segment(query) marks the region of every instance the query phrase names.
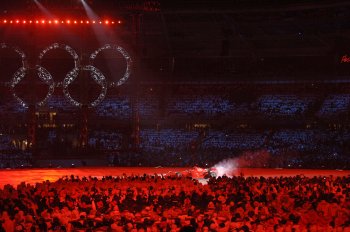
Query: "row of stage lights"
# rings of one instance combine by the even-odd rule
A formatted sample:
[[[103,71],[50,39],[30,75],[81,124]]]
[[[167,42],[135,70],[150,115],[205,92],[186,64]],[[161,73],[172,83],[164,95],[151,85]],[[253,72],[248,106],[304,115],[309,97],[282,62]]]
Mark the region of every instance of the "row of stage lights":
[[[38,24],[47,25],[45,24],[53,25],[57,25],[64,24],[69,25],[73,24],[74,25],[80,24],[91,25],[89,24],[98,25],[109,25],[122,24],[121,20],[116,21],[106,20],[69,20],[71,19],[65,20],[17,20],[12,20],[4,19],[0,21],[0,23],[4,25],[9,24],[19,24],[23,25],[30,24],[35,24],[40,25]]]

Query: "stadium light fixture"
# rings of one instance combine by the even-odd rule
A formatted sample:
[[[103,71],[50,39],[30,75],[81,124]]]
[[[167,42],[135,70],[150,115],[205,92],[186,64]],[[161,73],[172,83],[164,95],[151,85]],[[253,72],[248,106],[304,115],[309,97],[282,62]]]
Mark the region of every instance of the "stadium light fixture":
[[[89,25],[94,25],[98,24],[103,25],[115,25],[120,24],[122,23],[121,19],[116,21],[108,19],[100,20],[95,20],[91,19],[87,20],[75,19],[70,19],[62,20],[49,18],[37,19],[19,19],[21,18],[13,19],[8,19],[4,18],[6,19],[0,19],[0,26],[2,25],[11,24],[26,25],[33,24],[54,25],[63,24],[67,24],[71,25],[72,24],[77,25],[79,24],[84,25],[82,24]]]

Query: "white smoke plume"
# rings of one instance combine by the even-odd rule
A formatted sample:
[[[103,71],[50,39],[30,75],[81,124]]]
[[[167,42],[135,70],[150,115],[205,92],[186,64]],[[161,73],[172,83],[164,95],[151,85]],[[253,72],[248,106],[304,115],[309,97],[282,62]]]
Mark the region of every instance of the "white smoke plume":
[[[233,177],[232,176],[237,174],[239,168],[246,167],[254,167],[256,168],[267,167],[270,161],[271,157],[269,152],[265,150],[259,150],[257,151],[247,151],[241,154],[239,157],[227,159],[223,160],[216,164],[212,167],[212,171],[215,172],[217,177],[225,175],[229,177]]]
[[[213,166],[213,170],[216,174],[217,177],[226,175],[226,176],[230,177],[234,175],[239,165],[238,162],[238,158],[233,158],[229,159],[226,159],[221,161]]]

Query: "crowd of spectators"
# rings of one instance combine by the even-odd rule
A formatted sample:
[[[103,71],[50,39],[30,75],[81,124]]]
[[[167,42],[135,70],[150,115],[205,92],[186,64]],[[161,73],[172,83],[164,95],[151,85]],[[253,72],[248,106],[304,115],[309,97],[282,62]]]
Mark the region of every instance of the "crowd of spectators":
[[[49,107],[52,110],[59,111],[57,112],[66,111],[71,111],[75,110],[75,107],[69,103],[69,102],[64,96],[56,95],[52,95],[48,100],[45,106]]]
[[[205,138],[201,147],[204,149],[231,150],[253,150],[261,148],[263,146],[266,135],[263,133],[252,133],[248,132],[244,133],[240,132],[228,133],[224,131],[214,130],[209,132],[206,138]]]
[[[250,160],[256,160],[253,162],[244,162],[244,166],[251,167],[299,168],[338,168],[342,169],[350,167],[350,160],[348,156],[349,148],[347,139],[350,135],[347,130],[298,129],[256,130],[223,131],[211,129],[204,132],[200,130],[189,130],[170,128],[165,129],[142,129],[140,133],[141,144],[139,153],[132,153],[120,154],[118,159],[123,160],[119,165],[136,166],[185,166],[198,165],[203,166],[212,165],[224,159],[235,158]],[[263,153],[269,153],[269,159],[262,160],[258,157]]]
[[[172,86],[169,92],[158,87],[142,89],[137,97],[132,94],[124,92],[109,96],[99,105],[91,111],[94,119],[103,121],[103,125],[98,125],[99,130],[89,129],[88,147],[94,150],[101,150],[107,153],[119,154],[117,160],[119,165],[176,165],[183,166],[197,164],[203,165],[215,163],[222,159],[241,156],[247,152],[268,151],[274,159],[269,164],[273,167],[348,167],[349,161],[347,155],[350,150],[348,139],[350,135],[344,123],[340,122],[337,128],[326,125],[327,118],[331,120],[339,115],[346,115],[350,101],[349,95],[343,90],[336,93],[330,91],[320,95],[321,90],[314,90],[309,93],[305,90],[289,92],[285,89],[280,90],[266,87],[260,91],[249,93],[235,86],[219,87],[189,85],[176,87]],[[71,111],[78,115],[79,110],[71,106],[63,96],[53,95],[45,106],[39,107],[39,112],[54,111],[54,119],[59,115],[60,120],[51,120],[51,116],[38,120],[38,124],[54,127],[47,133],[46,146],[52,146],[57,142],[57,155],[62,151],[58,148],[66,147],[70,144],[77,144],[77,133],[73,131],[60,133],[66,135],[63,143],[62,136],[58,136],[60,124],[79,125],[79,117],[72,120]],[[121,132],[117,127],[125,124],[125,119],[134,124],[134,109],[138,112],[140,127],[138,152],[129,154],[127,149],[134,146],[135,134],[131,135],[131,129],[127,132]],[[5,100],[0,104],[1,114],[21,113],[24,127],[27,119],[26,109],[20,107],[13,102]],[[9,154],[7,147],[10,143],[0,143],[0,149],[3,154]],[[194,124],[203,122],[207,129],[193,128]],[[238,129],[238,121],[243,121],[246,127]],[[104,123],[109,120],[115,128],[109,128]],[[224,123],[231,123],[231,119],[234,124],[225,127]],[[266,126],[262,125],[266,120],[270,124]],[[297,127],[287,123],[299,123]],[[16,140],[16,132],[13,132],[13,139]],[[154,160],[154,156],[165,157]],[[65,111],[69,117],[63,117]],[[49,118],[51,122],[46,123]],[[282,126],[277,125],[282,122]]]
[[[0,168],[25,168],[32,167],[32,154],[29,152],[18,151],[14,152],[10,152],[6,153],[2,152],[0,155]]]
[[[243,162],[246,167],[300,168],[332,168],[346,169],[350,167],[350,159],[348,155],[350,150],[350,132],[346,129],[306,129],[296,128],[274,129],[254,129],[235,129],[227,130],[195,128],[190,129],[168,128],[157,129],[147,128],[140,129],[140,143],[137,149],[133,150],[133,140],[128,131],[121,131],[110,129],[89,130],[88,147],[92,153],[109,155],[108,161],[111,165],[124,166],[188,166],[197,165],[204,166],[213,165],[222,160],[233,158],[251,160],[251,162]],[[16,135],[2,134],[0,138],[0,168],[16,168],[30,165],[31,159],[30,153],[26,148],[26,140],[15,140]],[[62,149],[73,145],[75,137],[58,139],[55,130],[50,130],[44,143],[49,147],[53,147],[54,154],[59,158],[62,154]],[[263,151],[269,154],[269,159],[259,160],[256,155]]]
[[[22,107],[12,98],[5,98],[1,100],[0,105],[0,115],[18,114],[23,113],[27,110],[26,109]]]
[[[88,141],[89,146],[95,149],[99,149],[103,150],[110,151],[121,149],[121,146],[122,134],[116,132],[110,131],[112,132],[102,131],[94,131],[90,134],[89,139],[89,143]]]
[[[176,149],[178,151],[182,151],[187,150],[191,142],[195,140],[198,136],[198,131],[191,131],[176,129],[169,129],[157,130],[151,129],[147,129],[141,130],[141,147],[145,149],[145,151],[149,151],[160,150],[167,151]]]
[[[103,103],[96,108],[96,114],[102,117],[111,118],[111,117],[118,118],[122,118],[122,119],[131,117],[131,104],[129,99],[125,97],[112,97],[114,98],[109,98],[104,100]]]
[[[319,114],[321,116],[330,116],[339,114],[347,112],[350,105],[350,95],[348,94],[338,94],[334,95],[331,95],[329,96],[325,99],[321,108],[317,114]]]
[[[1,134],[0,135],[0,168],[16,168],[27,167],[31,167],[32,163],[32,155],[31,153],[21,149],[16,146],[20,146],[22,144],[14,144],[9,135]]]
[[[106,118],[131,119],[132,113],[132,98],[128,96],[120,96],[118,97],[113,97],[105,99],[96,109],[96,113],[99,117]],[[139,112],[142,117],[154,117],[157,113],[159,102],[158,104],[158,99],[154,96],[143,96],[139,101],[135,103],[137,108]]]
[[[350,231],[350,222],[349,218],[350,210],[350,177],[315,177],[311,178],[302,176],[265,178],[239,176],[210,178],[206,184],[202,183],[195,179],[178,173],[173,175],[153,175],[112,177],[108,176],[101,179],[94,177],[65,177],[53,182],[48,181],[31,185],[23,183],[16,187],[7,185],[0,190],[0,231],[141,231],[216,231],[220,232],[233,231],[335,231]]]
[[[182,114],[184,113],[190,115],[197,114],[201,114],[211,116],[215,116],[218,114],[226,114],[231,112],[235,110],[235,106],[233,102],[231,102],[227,99],[225,99],[221,96],[210,95],[204,96],[199,96],[187,95],[179,97],[176,97],[169,99],[168,108],[169,114]]]
[[[162,97],[162,104],[160,104],[160,96],[153,95],[147,96],[142,96],[137,102],[135,107],[142,118],[159,118],[159,115],[177,117],[181,116],[186,117],[193,117],[217,119],[220,117],[231,117],[229,116],[244,117],[247,115],[252,115],[256,117],[269,118],[301,118],[311,110],[314,117],[327,118],[346,113],[350,106],[350,95],[346,94],[333,94],[327,95],[316,109],[312,107],[320,100],[317,94],[300,95],[294,94],[263,94],[250,101],[235,100],[232,96],[225,94],[206,94],[202,95],[184,93],[178,96]],[[131,119],[132,113],[132,102],[130,96],[119,96],[106,99],[97,107],[96,112],[97,116],[104,118]]]
[[[103,118],[131,120],[133,110],[137,110],[140,116],[144,119],[163,119],[167,117],[175,118],[180,116],[196,118],[215,119],[222,117],[244,117],[248,115],[255,117],[272,118],[301,118],[311,111],[311,115],[321,118],[329,118],[346,113],[350,106],[350,95],[345,93],[331,93],[320,96],[320,92],[300,93],[268,93],[268,91],[239,95],[232,90],[223,88],[211,91],[210,88],[189,88],[183,87],[177,91],[169,95],[165,95],[154,90],[150,92],[142,92],[138,97],[129,93],[122,93],[106,97],[95,109],[96,116]],[[50,111],[63,112],[77,111],[77,109],[68,102],[64,96],[58,95],[53,95],[48,100],[47,104],[41,107],[42,110],[49,109]],[[3,99],[0,105],[1,114],[21,113],[25,113],[26,109],[22,107],[13,99]]]
[[[261,96],[258,100],[258,108],[261,112],[270,116],[282,116],[301,115],[305,112],[309,105],[314,100],[313,96],[304,97],[300,97],[296,95],[280,95],[274,94],[276,95],[267,95]]]

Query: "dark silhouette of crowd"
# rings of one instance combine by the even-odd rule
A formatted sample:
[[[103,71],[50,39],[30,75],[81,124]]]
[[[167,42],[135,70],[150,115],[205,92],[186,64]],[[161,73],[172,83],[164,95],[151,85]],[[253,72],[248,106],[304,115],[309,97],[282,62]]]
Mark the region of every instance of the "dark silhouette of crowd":
[[[169,176],[156,175],[130,176],[125,175],[120,177],[104,177],[100,179],[93,177],[65,177],[53,182],[48,181],[31,185],[23,183],[16,187],[8,185],[0,190],[1,231],[156,231],[215,231],[219,232],[230,231],[350,231],[350,177],[315,177],[311,178],[303,176],[266,178],[262,177],[246,177],[242,176],[210,178],[206,185],[193,178],[179,175]]]

